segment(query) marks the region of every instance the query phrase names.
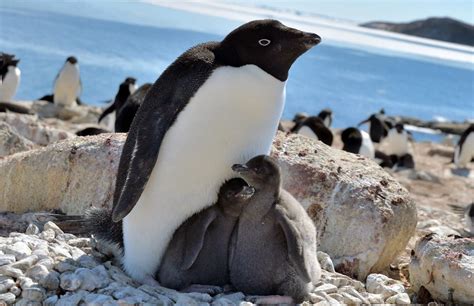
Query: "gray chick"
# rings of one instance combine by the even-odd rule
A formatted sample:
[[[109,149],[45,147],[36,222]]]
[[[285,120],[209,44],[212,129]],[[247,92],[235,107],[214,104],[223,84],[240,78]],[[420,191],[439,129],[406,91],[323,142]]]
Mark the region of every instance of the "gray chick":
[[[298,303],[311,298],[311,292],[316,282],[320,279],[321,271],[317,258],[316,247],[316,230],[311,220],[302,206],[293,196],[281,188],[280,169],[276,162],[269,156],[261,155],[253,158],[244,165],[236,164],[231,168],[236,172],[251,186],[255,189],[255,193],[244,207],[232,237],[229,262],[231,284],[238,290],[250,295],[282,295],[286,297],[275,297],[271,300],[260,299],[259,303],[282,302],[288,302],[288,296]]]
[[[228,253],[231,236],[243,207],[253,195],[254,189],[250,187],[240,178],[234,178],[225,183],[220,190],[217,203],[187,219],[175,232],[168,246],[156,276],[162,286],[189,292],[200,292],[214,294],[219,292],[218,286],[223,286],[229,284],[228,262]]]

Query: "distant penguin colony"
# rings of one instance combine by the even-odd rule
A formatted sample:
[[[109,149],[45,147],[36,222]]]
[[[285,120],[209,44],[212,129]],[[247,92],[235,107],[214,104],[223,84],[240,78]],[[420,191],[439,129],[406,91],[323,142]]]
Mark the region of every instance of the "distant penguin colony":
[[[256,155],[269,153],[273,137],[276,132],[283,108],[285,96],[285,87],[289,69],[298,57],[320,42],[320,36],[287,27],[276,20],[257,20],[245,24],[234,30],[220,42],[211,42],[198,45],[188,50],[164,71],[149,91],[130,128],[120,161],[115,191],[112,219],[117,222],[123,219],[123,265],[126,272],[138,281],[155,284],[154,276],[173,233],[186,218],[215,202],[220,186],[235,175],[228,166],[242,162]]]
[[[237,227],[233,234],[229,261],[230,281],[235,288],[248,294],[262,295],[279,295],[292,297],[294,301],[278,300],[258,300],[256,304],[277,303],[300,303],[306,300],[311,300],[310,294],[321,275],[321,270],[316,254],[316,230],[312,221],[300,203],[281,187],[281,178],[280,169],[275,160],[268,156],[262,155],[253,158],[245,164],[237,164],[232,167],[247,183],[255,189],[255,193],[244,207],[240,216]]]
[[[20,60],[15,58],[15,55],[11,54],[4,53],[0,53],[0,102],[12,102],[15,95],[19,86],[21,77],[21,71],[17,66]]]
[[[291,132],[303,135],[307,137],[319,140],[326,144],[326,145],[331,146],[333,141],[333,135],[330,129],[326,126],[321,118],[316,116],[312,116],[300,120],[298,124],[297,124],[292,128]]]
[[[460,168],[465,167],[473,160],[474,156],[474,124],[471,124],[462,134],[458,143],[455,148],[453,160],[456,166]]]

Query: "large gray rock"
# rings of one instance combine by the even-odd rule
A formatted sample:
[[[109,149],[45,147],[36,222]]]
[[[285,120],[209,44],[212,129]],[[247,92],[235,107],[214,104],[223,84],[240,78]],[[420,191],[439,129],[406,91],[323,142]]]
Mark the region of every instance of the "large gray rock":
[[[31,141],[20,135],[8,124],[0,121],[0,157],[2,157],[13,154],[19,152],[26,151],[34,148],[35,144],[31,142]]]
[[[120,154],[125,138],[125,134],[104,134],[92,137],[77,137],[39,149],[15,154],[0,161],[0,211],[7,211],[21,213],[28,211],[37,211],[53,209],[60,209],[69,214],[79,214],[91,206],[102,207],[111,205]]]
[[[282,168],[284,188],[300,201],[314,221],[318,232],[318,249],[329,254],[333,260],[336,270],[362,280],[370,273],[380,271],[389,266],[391,262],[405,247],[415,230],[417,220],[416,207],[405,188],[374,162],[364,157],[329,147],[320,142],[298,135],[286,135],[279,133],[274,140],[272,153],[280,162]]]
[[[416,223],[416,209],[406,190],[381,168],[368,159],[332,148],[303,136],[291,135],[287,137],[280,132],[274,142],[273,153],[279,160],[282,167],[284,187],[302,203],[314,221],[318,229],[319,249],[331,256],[338,271],[363,279],[370,273],[385,269],[398,253],[403,250],[414,231]],[[80,137],[52,145],[43,149],[17,154],[0,162],[0,173],[8,174],[0,177],[0,210],[19,212],[58,208],[69,214],[80,213],[90,206],[111,207],[118,162],[125,135],[103,134],[85,138]]]
[[[439,300],[448,303],[448,302],[474,304],[474,239],[470,238],[442,237],[435,234],[431,234],[424,237],[418,241],[412,254],[411,261],[409,266],[410,278],[410,282],[414,290],[418,292],[422,286],[429,291],[431,295],[435,300]]]
[[[40,121],[37,116],[33,115],[29,115],[13,113],[0,113],[0,122],[4,122],[14,129],[18,134],[36,144],[44,146],[62,140],[75,136],[71,133],[67,132],[63,130],[52,128],[48,125]]]

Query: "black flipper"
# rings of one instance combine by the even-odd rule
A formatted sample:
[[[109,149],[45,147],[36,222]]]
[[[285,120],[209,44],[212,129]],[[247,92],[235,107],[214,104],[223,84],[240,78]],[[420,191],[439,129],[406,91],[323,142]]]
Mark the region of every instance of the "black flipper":
[[[115,102],[113,103],[105,109],[103,113],[102,113],[98,119],[99,124],[101,120],[106,116],[111,113],[115,110]]]
[[[216,210],[211,208],[204,211],[205,212],[199,214],[198,218],[192,218],[186,227],[185,238],[186,243],[186,247],[181,267],[182,270],[187,270],[192,267],[198,256],[203,246],[204,242],[205,235],[209,226],[216,218]]]
[[[134,119],[122,152],[117,176],[112,217],[115,222],[121,220],[131,211],[138,201],[143,191],[157,160],[163,138],[180,113],[199,88],[208,78],[217,66],[213,49],[218,43],[213,42],[199,45],[189,50],[182,55],[170,66],[165,70],[149,91],[143,104],[139,109]]]
[[[305,282],[311,282],[311,277],[309,274],[310,268],[306,262],[305,258],[303,240],[302,234],[295,225],[293,220],[290,219],[285,211],[285,209],[279,206],[275,206],[276,213],[276,217],[279,224],[283,230],[285,235],[288,248],[288,254],[290,259],[299,273],[301,277],[303,277]]]

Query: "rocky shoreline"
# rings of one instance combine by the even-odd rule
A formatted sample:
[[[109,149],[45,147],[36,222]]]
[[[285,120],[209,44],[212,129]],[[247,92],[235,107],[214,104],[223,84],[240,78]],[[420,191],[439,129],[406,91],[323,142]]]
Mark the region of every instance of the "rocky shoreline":
[[[425,142],[412,144],[416,169],[398,171],[384,170],[369,159],[341,151],[338,141],[331,147],[302,136],[278,133],[274,140],[272,154],[282,166],[284,187],[301,202],[316,225],[318,233],[318,256],[324,270],[322,279],[315,289],[320,305],[333,304],[387,303],[396,304],[440,302],[470,303],[474,298],[468,288],[474,288],[474,243],[472,238],[455,239],[466,234],[459,216],[449,211],[448,204],[467,205],[474,197],[474,165],[460,173],[449,161],[453,150],[452,146]],[[0,113],[0,172],[5,174],[0,179],[0,233],[0,304],[65,305],[93,304],[124,305],[139,303],[228,305],[253,302],[253,298],[242,293],[226,292],[215,295],[178,292],[170,289],[141,286],[129,278],[111,258],[111,252],[91,238],[75,236],[62,231],[44,215],[42,211],[81,214],[90,206],[110,207],[118,161],[126,134],[104,134],[79,138],[75,133],[87,127],[95,127],[101,108],[86,106],[59,108],[46,102],[38,101],[21,104],[32,114]],[[426,277],[425,267],[431,263],[432,268]]]

